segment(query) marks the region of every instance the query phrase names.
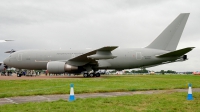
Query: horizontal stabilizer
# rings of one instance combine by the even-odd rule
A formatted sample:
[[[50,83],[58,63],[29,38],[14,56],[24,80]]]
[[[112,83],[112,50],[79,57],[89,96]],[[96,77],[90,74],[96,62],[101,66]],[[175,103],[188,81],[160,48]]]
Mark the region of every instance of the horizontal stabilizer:
[[[166,53],[161,55],[160,55],[155,56],[161,58],[164,57],[178,57],[183,55],[187,53],[192,50],[194,50],[192,49],[196,47],[189,47],[187,48],[186,48],[174,51]]]

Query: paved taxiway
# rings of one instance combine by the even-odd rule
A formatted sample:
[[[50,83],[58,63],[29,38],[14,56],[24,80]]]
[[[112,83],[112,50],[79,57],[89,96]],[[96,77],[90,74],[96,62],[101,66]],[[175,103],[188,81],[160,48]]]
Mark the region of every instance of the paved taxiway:
[[[116,92],[100,93],[91,93],[79,94],[75,94],[75,97],[78,98],[87,98],[104,97],[110,97],[123,96],[127,95],[144,94],[168,94],[176,92],[185,92],[185,93],[187,97],[187,93],[188,89],[173,89],[171,90],[156,90],[144,91],[140,91],[124,92]],[[0,105],[9,104],[17,104],[31,102],[37,102],[52,101],[56,101],[61,99],[66,100],[68,100],[69,96],[69,94],[64,94],[60,95],[46,95],[30,96],[15,97],[5,98],[0,98]],[[193,88],[193,92],[200,92],[200,88]]]
[[[67,75],[63,76],[45,76],[43,73],[42,76],[34,76],[30,77],[32,76],[27,76],[17,77],[15,73],[13,76],[0,76],[0,80],[30,80],[45,79],[58,79],[63,78],[61,79],[65,78],[69,78],[67,79],[74,78],[85,78],[81,75],[75,76],[65,76]],[[102,78],[100,77],[94,77],[97,78]]]

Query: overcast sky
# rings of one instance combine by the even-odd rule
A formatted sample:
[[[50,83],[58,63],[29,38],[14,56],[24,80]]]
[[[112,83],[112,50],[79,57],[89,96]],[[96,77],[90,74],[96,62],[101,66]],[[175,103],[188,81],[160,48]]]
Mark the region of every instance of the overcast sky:
[[[2,61],[10,54],[6,54],[3,52],[13,49],[17,50],[30,49],[71,49],[99,48],[105,46],[117,45],[123,48],[127,47],[132,48],[141,48],[145,47],[153,41],[180,13],[190,13],[190,15],[177,49],[188,47],[196,47],[194,50],[188,53],[188,61],[158,66],[148,69],[157,71],[164,70],[187,71],[200,71],[200,17],[200,0],[142,0],[69,0],[0,0],[0,39],[12,39],[16,41],[3,43],[0,44],[0,61]]]

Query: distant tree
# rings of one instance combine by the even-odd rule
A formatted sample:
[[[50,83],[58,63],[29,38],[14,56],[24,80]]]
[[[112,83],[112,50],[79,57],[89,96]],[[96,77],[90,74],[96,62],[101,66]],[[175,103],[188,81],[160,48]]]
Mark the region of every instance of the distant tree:
[[[131,73],[129,71],[125,71],[124,73]]]
[[[163,70],[160,71],[161,74],[165,74],[165,71]]]
[[[143,71],[142,69],[142,73],[148,73],[148,70],[144,69]]]
[[[166,73],[176,73],[176,72],[171,70],[167,70]]]
[[[116,71],[114,70],[112,71],[109,72],[111,73],[116,73]]]
[[[136,71],[134,70],[132,70],[131,73],[136,73]]]
[[[148,70],[144,69],[140,70],[132,70],[131,73],[148,73]]]

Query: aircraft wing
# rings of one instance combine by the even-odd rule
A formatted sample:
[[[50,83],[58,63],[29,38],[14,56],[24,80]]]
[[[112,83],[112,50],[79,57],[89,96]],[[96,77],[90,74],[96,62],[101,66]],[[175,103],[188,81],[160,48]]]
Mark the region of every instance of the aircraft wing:
[[[111,59],[116,57],[117,56],[113,56],[111,52],[112,51],[118,47],[119,46],[105,46],[107,47],[103,47],[99,49],[94,50],[78,56],[71,59],[67,61],[68,64],[76,66],[81,66],[90,62],[94,62],[95,60],[104,59]]]
[[[7,53],[11,53],[9,54],[16,52],[16,50],[12,49],[9,51],[4,52]]]
[[[14,40],[0,40],[0,42],[3,42],[12,41]]]
[[[192,49],[196,47],[187,47],[189,48],[185,48],[178,50],[170,52],[163,54],[155,56],[160,58],[164,57],[179,57],[189,52],[189,51],[194,50]]]

